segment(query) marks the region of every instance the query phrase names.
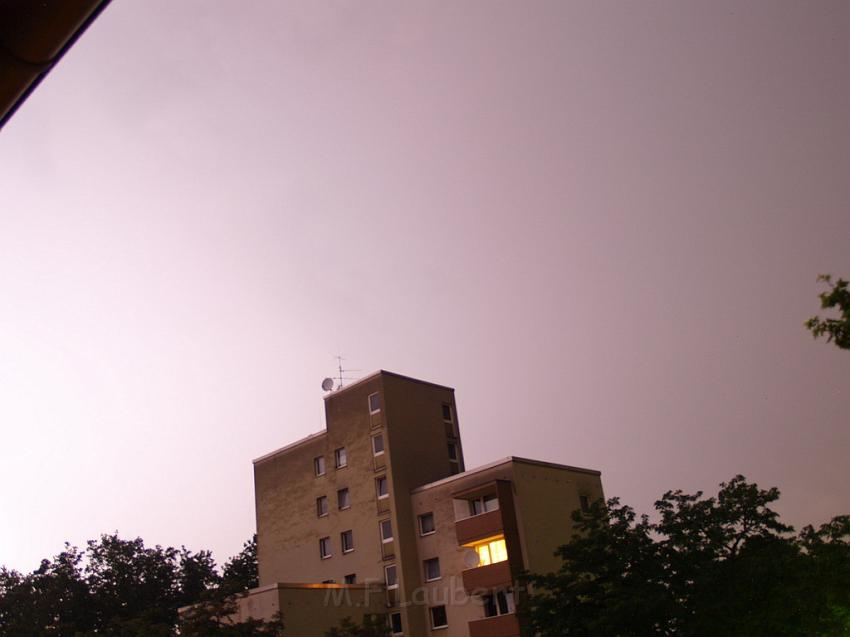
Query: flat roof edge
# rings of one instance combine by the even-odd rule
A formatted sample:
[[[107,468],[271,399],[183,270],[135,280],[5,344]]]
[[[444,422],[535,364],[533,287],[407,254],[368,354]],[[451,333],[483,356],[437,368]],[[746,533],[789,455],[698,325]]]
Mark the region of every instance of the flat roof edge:
[[[408,381],[443,389],[454,392],[454,388],[436,383],[385,370],[380,369],[365,376],[338,390],[332,391],[324,395],[324,400],[327,400],[346,391],[380,376],[389,376]]]
[[[514,456],[509,456],[474,468],[433,482],[422,485],[411,490],[411,493],[418,493],[439,486],[451,483],[458,480],[487,470],[492,469],[504,464],[512,463],[527,464],[589,474],[590,475],[601,476],[601,471],[568,465]]]
[[[321,431],[311,434],[294,442],[263,455],[253,460],[252,463],[255,465],[259,464],[276,456],[291,450],[302,445],[317,439],[328,434],[326,429]]]

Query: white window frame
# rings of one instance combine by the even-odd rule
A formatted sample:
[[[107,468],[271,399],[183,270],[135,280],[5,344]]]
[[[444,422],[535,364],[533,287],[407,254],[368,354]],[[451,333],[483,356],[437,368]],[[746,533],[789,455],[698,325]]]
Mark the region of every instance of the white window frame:
[[[385,544],[394,541],[392,523],[390,518],[383,520],[379,521],[379,534],[381,538],[382,544]],[[384,537],[384,523],[389,523],[389,526],[391,535],[388,537]]]
[[[389,564],[384,567],[385,575],[385,585],[387,590],[391,590],[399,588],[397,564]],[[388,572],[389,572],[391,568],[394,572],[395,576],[395,584],[389,584]]]
[[[348,466],[347,457],[347,452],[345,446],[338,448],[334,451],[335,468],[338,469],[344,468]],[[340,460],[341,456],[344,456],[344,462],[341,463]]]
[[[402,617],[400,612],[393,612],[388,615],[390,626],[391,635],[403,635],[403,628]],[[394,616],[399,618],[399,622],[400,631],[393,631],[393,623],[392,619]]]
[[[380,392],[374,392],[367,397],[367,406],[369,410],[370,415],[381,412]],[[378,396],[378,408],[373,410],[372,407],[372,396]]]
[[[382,476],[378,476],[375,480],[376,495],[378,500],[388,499],[389,495],[388,479],[386,475]],[[381,494],[379,486],[382,480],[386,485],[387,489],[385,494]]]
[[[353,534],[353,530],[347,530],[340,533],[341,547],[342,553],[345,554],[353,552],[355,548],[354,543]],[[345,539],[346,534],[349,534],[350,540],[350,547],[346,549],[345,544]]]
[[[438,581],[442,579],[442,575],[439,557],[434,557],[423,561],[423,568],[424,578],[425,582],[429,582]],[[437,577],[429,577],[428,569],[428,565],[432,563],[436,563]]]
[[[326,466],[323,454],[320,456],[314,457],[314,473],[315,477],[325,476],[326,472]],[[320,463],[321,465],[321,472],[320,469]]]
[[[326,536],[319,539],[320,556],[322,560],[331,558],[333,554],[332,551],[331,539],[330,536]],[[327,548],[327,553],[325,553],[325,548]]]
[[[436,520],[433,512],[428,512],[418,516],[419,532],[420,536],[424,537],[436,533]],[[431,531],[425,532],[422,525],[422,519],[427,516],[431,516],[433,528]]]
[[[385,443],[383,433],[379,433],[372,436],[372,446],[373,456],[377,457],[378,456],[384,455],[385,451]],[[381,444],[382,448],[380,451],[376,451],[375,442],[379,437],[381,440]]]
[[[448,628],[448,620],[446,608],[445,604],[442,604],[429,607],[429,619],[432,631],[433,630]],[[446,617],[446,624],[435,625],[433,611],[437,608],[441,607],[444,609],[444,613]]]

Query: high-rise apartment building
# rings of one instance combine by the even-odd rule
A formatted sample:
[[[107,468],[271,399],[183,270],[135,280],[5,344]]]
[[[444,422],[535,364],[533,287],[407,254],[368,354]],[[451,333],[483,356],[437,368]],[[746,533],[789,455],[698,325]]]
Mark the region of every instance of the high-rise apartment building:
[[[521,571],[546,572],[558,567],[554,549],[571,537],[571,512],[602,496],[600,472],[513,457],[466,471],[453,389],[382,371],[325,396],[326,430],[254,460],[260,587],[239,602],[242,615],[265,616],[282,609],[288,627],[300,636],[320,636],[343,616],[357,617],[366,612],[386,613],[394,635],[421,637],[437,632],[446,637],[519,636],[514,582]]]

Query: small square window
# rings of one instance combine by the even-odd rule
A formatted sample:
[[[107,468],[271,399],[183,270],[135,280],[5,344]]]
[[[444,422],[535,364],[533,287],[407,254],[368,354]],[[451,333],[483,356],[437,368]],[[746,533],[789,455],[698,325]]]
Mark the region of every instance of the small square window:
[[[433,629],[446,627],[448,626],[446,608],[444,605],[430,607],[431,626]]]
[[[323,456],[319,456],[314,459],[314,472],[316,476],[321,476],[325,474],[325,460]]]
[[[356,574],[351,573],[353,574],[348,574],[344,576],[344,583],[347,584],[355,584],[356,582]]]
[[[341,545],[343,553],[348,553],[354,550],[353,534],[353,530],[348,530],[341,533]]]
[[[316,499],[317,517],[323,517],[328,515],[328,499],[326,496],[322,496]]]
[[[376,479],[376,491],[378,499],[384,499],[389,496],[388,489],[388,481],[386,476],[381,476]]]
[[[419,523],[420,535],[424,536],[431,534],[435,532],[435,524],[434,517],[433,513],[428,512],[419,516]]]
[[[441,576],[439,558],[433,558],[424,561],[424,566],[425,580],[430,581],[439,580]]]
[[[332,554],[331,549],[331,544],[330,537],[324,537],[319,539],[320,557],[324,559],[330,558]]]
[[[383,434],[378,434],[372,437],[372,441],[373,455],[376,456],[380,455],[384,453],[384,441]]]
[[[585,495],[580,495],[579,498],[581,511],[588,512],[590,508],[589,498]]]
[[[452,422],[452,414],[451,405],[447,404],[442,404],[442,417],[445,422]]]
[[[368,403],[370,414],[378,413],[381,409],[380,398],[379,393],[374,393],[368,396]]]
[[[347,456],[346,449],[343,447],[335,450],[335,468],[342,468],[347,466]]]
[[[398,587],[397,572],[397,568],[395,564],[392,564],[385,567],[385,584],[387,589],[394,589]]]
[[[341,510],[347,509],[351,507],[349,489],[347,488],[343,488],[338,491],[338,508]]]
[[[390,614],[390,627],[392,635],[399,635],[403,634],[402,622],[401,613],[396,612]]]
[[[393,534],[391,520],[387,519],[380,522],[380,531],[382,543],[387,543],[393,540]]]

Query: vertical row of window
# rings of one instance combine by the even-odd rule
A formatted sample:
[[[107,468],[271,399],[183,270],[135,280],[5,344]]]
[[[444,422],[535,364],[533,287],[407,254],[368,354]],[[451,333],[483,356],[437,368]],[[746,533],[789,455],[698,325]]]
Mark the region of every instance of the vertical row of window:
[[[448,436],[447,444],[450,472],[453,475],[460,472],[460,467],[459,454],[452,408],[450,404],[444,403],[442,406],[442,418],[446,427],[447,436]]]

